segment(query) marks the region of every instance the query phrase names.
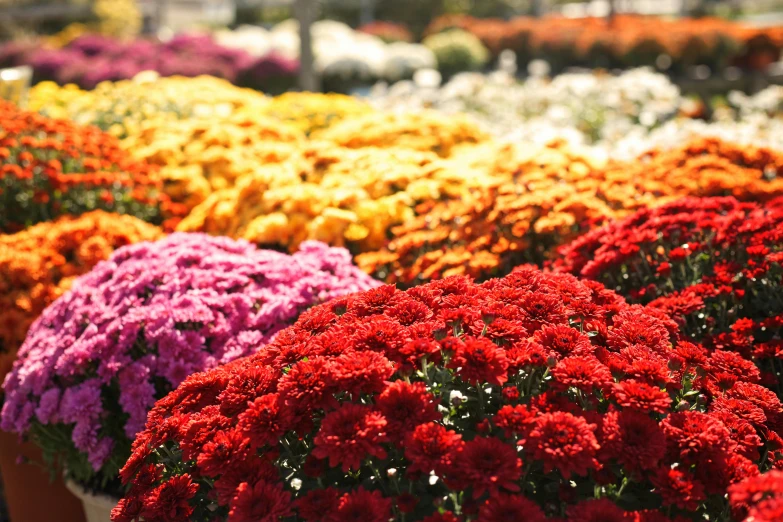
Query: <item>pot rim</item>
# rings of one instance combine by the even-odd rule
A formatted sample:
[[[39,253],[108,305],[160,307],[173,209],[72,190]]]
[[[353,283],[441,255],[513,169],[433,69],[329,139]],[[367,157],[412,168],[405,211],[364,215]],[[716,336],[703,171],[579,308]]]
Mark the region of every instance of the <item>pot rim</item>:
[[[85,490],[82,486],[70,479],[66,479],[65,484],[68,489],[81,500],[106,508],[110,510],[114,508],[118,503],[120,499],[107,494],[94,494]]]

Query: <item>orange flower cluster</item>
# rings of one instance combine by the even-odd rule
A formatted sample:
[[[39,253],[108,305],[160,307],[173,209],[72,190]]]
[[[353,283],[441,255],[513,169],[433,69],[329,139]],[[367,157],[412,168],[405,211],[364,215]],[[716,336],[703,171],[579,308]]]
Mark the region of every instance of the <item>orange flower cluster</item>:
[[[166,214],[176,215],[179,211],[161,192],[161,181],[153,166],[135,160],[121,148],[116,139],[94,127],[82,127],[66,120],[51,119],[36,113],[23,111],[11,103],[0,101],[0,231],[16,231],[41,221],[46,221],[63,214],[75,215],[97,209],[133,215],[149,222],[160,223]]]
[[[0,235],[0,380],[4,377],[13,362],[17,350],[23,341],[30,325],[48,305],[67,290],[76,277],[87,272],[100,261],[107,259],[116,248],[145,240],[154,240],[162,236],[162,230],[134,217],[95,211],[78,216],[64,216],[53,222],[41,223],[16,234]]]
[[[515,50],[521,63],[533,58],[545,58],[557,69],[571,65],[597,66],[602,67],[655,65],[659,55],[669,55],[673,68],[680,70],[692,65],[705,64],[715,68],[722,68],[732,62],[753,69],[763,68],[776,60],[783,46],[780,28],[750,28],[734,22],[716,18],[670,19],[629,15],[619,15],[610,20],[603,18],[575,18],[551,17],[540,19],[521,17],[508,21],[496,19],[478,19],[467,16],[452,15],[438,18],[432,22],[427,31],[431,33],[455,27],[474,33],[495,55],[505,48]]]
[[[357,31],[376,36],[388,43],[399,42],[413,42],[413,34],[409,31],[405,25],[386,21],[375,21],[359,26]]]
[[[423,203],[416,208],[417,217],[391,229],[393,237],[385,249],[358,255],[355,262],[364,270],[387,282],[407,286],[442,277],[464,274],[480,279],[505,274],[520,263],[544,261],[557,246],[592,228],[641,208],[659,205],[682,196],[712,196],[731,195],[743,200],[764,201],[783,194],[783,154],[764,148],[742,147],[712,139],[699,139],[681,148],[669,151],[653,151],[632,162],[600,166],[574,154],[560,144],[553,144],[547,151],[514,164],[506,157],[494,167],[509,174],[506,180],[476,191],[459,200]]]

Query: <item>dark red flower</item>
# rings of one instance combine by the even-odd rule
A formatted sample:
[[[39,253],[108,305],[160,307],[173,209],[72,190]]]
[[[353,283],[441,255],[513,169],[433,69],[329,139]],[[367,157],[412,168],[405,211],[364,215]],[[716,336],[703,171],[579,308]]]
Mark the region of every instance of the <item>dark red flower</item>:
[[[783,406],[779,398],[769,389],[756,384],[741,381],[735,383],[726,393],[728,397],[746,400],[760,407],[764,412],[768,419],[775,418],[783,412]]]
[[[324,514],[323,522],[388,522],[391,517],[391,500],[383,497],[381,493],[377,491],[368,491],[361,487],[351,492],[344,494],[340,499],[337,507],[334,511]]]
[[[649,413],[651,412],[664,414],[670,412],[671,400],[667,392],[658,387],[653,386],[643,382],[639,382],[632,380],[625,380],[618,383],[614,386],[612,394],[617,404],[626,409],[630,409]]]
[[[246,410],[238,416],[238,429],[247,437],[252,448],[256,449],[268,444],[276,444],[284,433],[292,428],[293,420],[290,409],[286,407],[281,407],[280,400],[278,394],[268,394],[254,400],[248,405]]]
[[[336,404],[332,395],[336,390],[334,386],[334,362],[324,357],[317,356],[295,363],[290,371],[281,378],[278,385],[278,393],[283,404],[295,411],[307,411],[317,408],[332,407]]]
[[[276,385],[276,374],[270,367],[258,367],[240,371],[232,372],[228,386],[218,397],[222,413],[227,416],[232,416],[244,410],[248,403],[263,395],[273,392]]]
[[[356,296],[350,307],[350,311],[358,317],[366,317],[376,315],[383,314],[387,307],[393,306],[404,293],[397,290],[394,285],[385,285],[380,287],[366,291]]]
[[[144,500],[144,505],[141,511],[141,516],[147,519],[163,522],[186,522],[193,512],[193,508],[188,501],[195,496],[199,488],[198,484],[193,483],[189,474],[172,477],[152,491]]]
[[[320,522],[326,514],[334,512],[337,508],[339,504],[341,495],[337,489],[329,487],[322,489],[314,489],[307,492],[303,496],[296,500],[295,504],[299,517],[308,522]]]
[[[506,402],[514,402],[518,400],[520,396],[519,390],[514,386],[506,386],[501,391],[503,398]]]
[[[553,379],[552,383],[553,389],[563,391],[573,387],[587,394],[591,394],[596,390],[606,390],[613,382],[611,371],[591,354],[590,356],[569,356],[558,362],[551,372]]]
[[[358,396],[363,393],[377,393],[383,390],[385,381],[395,372],[391,363],[384,355],[369,351],[360,352],[348,351],[335,358],[332,370],[335,380],[338,384],[339,390]]]
[[[420,500],[415,496],[408,493],[404,493],[396,497],[396,504],[399,511],[403,513],[410,513],[414,512]]]
[[[506,356],[509,366],[509,370],[515,372],[531,367],[536,368],[542,368],[546,367],[550,354],[541,344],[528,340],[521,340],[507,349]]]
[[[389,384],[376,400],[376,406],[387,420],[387,432],[392,440],[400,442],[418,425],[435,420],[440,417],[435,406],[434,397],[428,392],[425,384],[420,382],[410,384],[404,381],[396,381]]]
[[[319,431],[314,440],[313,455],[321,459],[328,459],[331,467],[341,467],[343,471],[358,470],[365,459],[371,457],[386,459],[386,452],[382,445],[388,440],[386,433],[387,422],[381,413],[372,410],[367,406],[345,403],[338,409],[326,415],[323,420]]]
[[[557,295],[550,295],[540,292],[529,292],[524,294],[519,304],[522,314],[521,318],[528,331],[534,332],[546,324],[551,324],[564,323],[567,319],[566,312],[561,300]]]
[[[602,453],[608,458],[614,458],[630,473],[655,470],[666,452],[666,440],[662,431],[657,422],[644,413],[633,410],[618,412],[610,412],[603,419]]]
[[[725,351],[716,350],[709,357],[706,367],[708,373],[717,375],[726,374],[732,375],[744,381],[756,383],[760,381],[760,372],[757,366],[751,361],[746,359],[737,353]]]
[[[236,462],[214,482],[214,487],[217,494],[218,502],[222,505],[228,505],[234,496],[239,485],[245,482],[249,484],[255,484],[261,481],[272,483],[280,479],[280,474],[276,467],[270,462],[270,457],[265,455],[264,458],[248,458],[244,460]]]
[[[589,337],[578,330],[566,325],[553,324],[555,325],[544,325],[534,334],[534,339],[546,349],[553,353],[559,358],[574,356],[581,356],[592,355],[595,350],[590,341]]]
[[[655,487],[655,491],[661,496],[664,506],[675,506],[681,509],[691,511],[695,511],[701,502],[705,500],[704,488],[702,484],[695,479],[689,472],[674,468],[663,467],[651,476],[650,480]]]
[[[474,498],[478,498],[486,491],[494,493],[501,489],[512,491],[518,491],[520,487],[517,483],[522,473],[522,461],[519,457],[515,448],[494,437],[477,437],[467,443],[459,458],[457,474],[459,481],[472,487]]]
[[[611,501],[605,498],[586,500],[568,508],[566,512],[568,522],[627,522],[624,511]]]
[[[526,522],[546,522],[546,518],[540,507],[534,502],[520,495],[504,494],[503,493],[491,497],[480,507],[477,522],[509,522],[522,519]]]
[[[251,487],[248,483],[240,484],[230,504],[230,509],[227,522],[276,522],[280,519],[288,516],[293,513],[290,495],[280,484],[276,484],[260,481]]]
[[[432,471],[439,473],[449,468],[456,463],[456,458],[461,452],[464,446],[461,436],[453,431],[449,430],[438,424],[430,422],[417,427],[408,436],[404,445],[405,456],[410,462],[408,473],[420,472],[428,475]]]
[[[133,522],[138,519],[143,508],[143,503],[141,499],[132,496],[121,499],[115,507],[111,511],[111,522]]]
[[[536,412],[532,410],[526,405],[517,405],[513,406],[507,405],[501,408],[495,416],[493,420],[496,426],[504,430],[506,437],[511,437],[512,435],[523,436],[531,422],[535,418]]]
[[[783,514],[783,471],[773,470],[764,474],[749,478],[728,488],[729,500],[733,510],[739,514],[738,519],[743,518],[748,521],[770,522],[782,520]]]
[[[667,438],[667,444],[672,455],[688,465],[697,464],[703,459],[708,458],[715,452],[724,452],[730,447],[731,441],[730,432],[720,420],[710,415],[696,411],[687,411],[671,414],[662,421],[661,426]]]
[[[636,306],[619,312],[614,319],[614,327],[609,334],[608,343],[617,350],[636,345],[643,346],[657,353],[665,353],[669,346],[669,333],[661,321],[646,313],[643,307]]]
[[[249,439],[240,431],[231,430],[218,432],[212,440],[206,443],[197,458],[197,463],[202,474],[209,477],[215,477],[225,472],[233,465],[247,458],[250,452]]]
[[[507,373],[508,367],[505,351],[486,338],[466,337],[449,363],[448,367],[456,369],[459,376],[468,383],[475,384],[482,384],[503,385],[508,379]]]
[[[543,462],[545,472],[559,471],[564,478],[569,478],[573,475],[586,475],[590,469],[594,469],[597,465],[595,458],[599,446],[594,433],[596,425],[588,423],[584,418],[575,416],[566,412],[554,412],[541,414],[531,422],[530,429],[524,443],[525,450],[531,459]]]
[[[403,329],[402,325],[392,319],[382,316],[365,319],[355,323],[355,330],[348,341],[346,339],[346,346],[352,346],[355,351],[375,351],[384,354],[388,354],[396,352],[404,344]]]

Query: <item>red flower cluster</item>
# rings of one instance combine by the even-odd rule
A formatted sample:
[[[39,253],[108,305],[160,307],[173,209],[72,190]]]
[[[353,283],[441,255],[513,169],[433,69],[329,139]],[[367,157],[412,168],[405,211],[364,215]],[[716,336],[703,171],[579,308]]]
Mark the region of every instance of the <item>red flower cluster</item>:
[[[641,210],[627,218],[586,234],[560,249],[562,257],[555,264],[556,269],[599,281],[634,302],[643,303],[676,319],[685,334],[721,354],[723,367],[747,366],[746,378],[767,383],[783,397],[783,385],[779,379],[783,349],[783,199],[772,200],[763,206],[751,203],[742,203],[732,198],[686,198],[658,208]]]
[[[783,405],[732,352],[707,350],[681,338],[676,323],[662,311],[629,304],[599,284],[523,266],[506,277],[477,284],[457,276],[401,291],[388,285],[313,308],[256,355],[189,378],[154,407],[121,475],[130,492],[113,511],[113,522],[211,520],[234,522],[272,522],[289,516],[307,522],[469,521],[506,522],[524,514],[526,520],[613,521],[716,520],[729,508],[725,493],[731,485],[779,465],[783,454]]]
[[[747,522],[777,522],[783,519],[783,472],[774,470],[762,475],[754,476],[734,485],[729,488],[729,498],[735,518]]]
[[[183,210],[172,204],[162,192],[162,182],[153,170],[152,166],[132,159],[115,138],[93,127],[82,127],[66,120],[51,119],[36,113],[23,111],[11,103],[0,100],[0,232],[14,232],[39,222],[48,221],[60,215],[78,215],[91,210],[101,210],[131,215],[159,225],[167,217],[181,216]]]

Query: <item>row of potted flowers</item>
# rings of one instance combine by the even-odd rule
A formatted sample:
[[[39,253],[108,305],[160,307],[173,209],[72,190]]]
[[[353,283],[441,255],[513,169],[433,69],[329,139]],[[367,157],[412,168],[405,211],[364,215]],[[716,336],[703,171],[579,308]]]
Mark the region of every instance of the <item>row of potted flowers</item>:
[[[480,284],[456,275],[405,290],[380,285],[352,267],[346,251],[306,242],[293,257],[258,249],[242,241],[179,233],[162,240],[123,247],[79,279],[34,322],[4,387],[2,428],[27,435],[81,492],[125,497],[112,512],[113,521],[277,520],[295,516],[304,520],[515,520],[521,510],[539,520],[698,520],[777,520],[780,486],[774,471],[781,463],[779,352],[783,319],[781,252],[783,204],[779,198],[763,206],[730,198],[690,198],[639,212],[574,240],[544,272],[527,265]]]
[[[59,120],[49,120],[8,106],[3,131],[8,183],[31,194],[29,229],[3,237],[0,264],[9,298],[6,324],[40,317],[3,340],[14,348],[27,335],[5,387],[2,428],[23,434],[43,449],[44,461],[68,478],[80,494],[125,497],[114,509],[114,520],[514,520],[520,511],[543,520],[776,519],[780,440],[777,350],[781,342],[780,195],[781,154],[707,139],[671,151],[655,150],[635,162],[605,164],[560,145],[534,150],[496,143],[460,118],[366,113],[319,129],[292,142],[295,156],[261,168],[208,198],[210,233],[241,236],[292,255],[260,249],[244,241],[193,233],[195,209],[175,234],[149,244],[165,232],[136,218],[101,212],[51,221],[35,208],[53,180],[67,178],[94,195],[105,189],[84,174],[85,158],[102,167],[145,164],[127,157],[115,138]],[[139,185],[159,187],[158,211],[182,212],[151,167]],[[119,168],[101,183],[133,187],[135,175]],[[61,154],[73,168],[53,169],[40,155]],[[89,195],[59,214],[78,214],[94,208]],[[352,266],[350,253],[363,253],[356,261],[374,280]],[[411,288],[405,291],[379,285],[377,278]],[[35,499],[33,505],[50,517],[53,507]],[[103,210],[134,214],[118,204]],[[349,246],[350,252],[311,239]],[[533,260],[547,271],[522,266]],[[684,196],[732,196],[680,200]],[[305,119],[318,125],[323,113]],[[282,118],[280,104],[269,117]]]

